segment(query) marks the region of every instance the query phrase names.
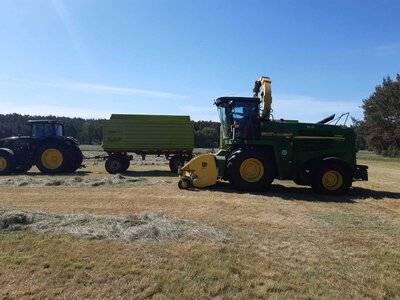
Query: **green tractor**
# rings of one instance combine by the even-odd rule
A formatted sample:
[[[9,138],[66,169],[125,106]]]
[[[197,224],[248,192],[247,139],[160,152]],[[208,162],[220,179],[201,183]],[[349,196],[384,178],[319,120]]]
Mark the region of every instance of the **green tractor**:
[[[300,185],[311,186],[315,192],[324,194],[339,195],[348,192],[354,180],[368,180],[367,166],[357,165],[356,156],[355,136],[353,130],[344,126],[327,124],[335,119],[333,115],[317,123],[302,123],[291,120],[272,120],[271,115],[271,80],[267,77],[261,77],[255,84],[253,97],[223,97],[216,99],[215,104],[218,109],[221,125],[221,149],[216,155],[204,154],[195,157],[179,170],[180,180],[178,185],[182,190],[192,185],[196,187],[204,187],[214,185],[218,179],[227,180],[235,187],[241,190],[252,191],[266,190],[270,186],[274,179],[291,180]],[[257,96],[262,88],[261,99]]]
[[[13,173],[26,173],[34,164],[42,173],[49,174],[55,174],[69,172],[73,172],[82,166],[83,156],[81,151],[78,146],[78,141],[71,137],[65,137],[63,124],[59,121],[39,120],[31,120],[27,122],[31,128],[31,132],[30,136],[23,136],[11,137],[0,139],[0,175],[7,175]]]

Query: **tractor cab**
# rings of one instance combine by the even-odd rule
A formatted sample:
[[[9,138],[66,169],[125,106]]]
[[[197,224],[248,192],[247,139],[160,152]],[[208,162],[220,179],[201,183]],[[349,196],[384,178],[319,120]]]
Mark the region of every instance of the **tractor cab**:
[[[27,122],[29,123],[27,124],[31,126],[31,137],[34,138],[52,137],[59,136],[63,136],[64,134],[64,130],[63,125],[61,122],[52,120],[31,120]]]
[[[224,142],[226,140],[245,139],[257,139],[260,135],[260,118],[259,109],[260,100],[259,98],[243,97],[222,97],[215,100],[215,104],[217,107],[221,124],[221,138]]]

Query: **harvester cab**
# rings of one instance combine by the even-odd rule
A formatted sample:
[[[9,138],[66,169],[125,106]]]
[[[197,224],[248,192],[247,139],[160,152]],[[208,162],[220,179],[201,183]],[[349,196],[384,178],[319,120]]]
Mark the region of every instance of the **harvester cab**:
[[[331,118],[318,123],[303,123],[292,120],[272,120],[271,115],[272,110],[271,81],[269,77],[260,77],[255,83],[253,90],[253,97],[221,97],[215,100],[221,123],[221,133],[220,150],[216,155],[208,154],[198,155],[181,168],[179,172],[180,176],[179,187],[183,189],[191,186],[200,187],[214,185],[218,179],[228,180],[232,185],[241,190],[254,191],[264,190],[268,188],[274,179],[290,179],[301,185],[309,185],[318,193],[337,195],[347,192],[351,186],[353,180],[368,180],[367,166],[360,166],[356,164],[356,153],[354,132],[350,128],[326,124]]]
[[[214,104],[217,106],[221,124],[221,148],[226,148],[225,141],[237,139],[256,139],[260,137],[260,123],[263,121],[269,121],[272,110],[271,107],[272,102],[271,89],[271,81],[269,77],[261,77],[254,83],[253,93],[254,93],[253,97],[221,97],[215,100]],[[258,95],[261,89],[261,99]]]

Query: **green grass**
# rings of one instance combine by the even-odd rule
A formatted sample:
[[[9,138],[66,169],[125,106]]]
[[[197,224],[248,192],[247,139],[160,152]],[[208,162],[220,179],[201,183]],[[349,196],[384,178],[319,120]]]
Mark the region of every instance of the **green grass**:
[[[336,211],[337,212],[332,212],[318,216],[318,219],[322,221],[327,227],[331,228],[335,228],[341,230],[371,231],[379,233],[396,234],[400,234],[399,228],[393,225],[388,221],[378,217],[359,213],[340,212]]]
[[[357,159],[364,160],[376,161],[389,162],[400,162],[400,157],[387,157],[375,154],[375,153],[371,151],[362,150],[357,153]]]

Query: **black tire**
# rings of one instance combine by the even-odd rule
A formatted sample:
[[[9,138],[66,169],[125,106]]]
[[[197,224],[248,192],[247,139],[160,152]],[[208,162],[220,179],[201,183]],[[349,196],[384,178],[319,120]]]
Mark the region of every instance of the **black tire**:
[[[47,174],[57,174],[62,173],[68,171],[69,164],[69,160],[68,149],[62,144],[55,142],[51,142],[43,145],[37,150],[35,157],[35,163],[38,168],[42,173]]]
[[[14,171],[15,167],[15,157],[13,151],[9,149],[0,149],[0,175],[8,175]]]
[[[121,156],[123,157],[123,167],[122,172],[123,172],[127,171],[130,166],[130,158],[126,155]]]
[[[227,178],[233,186],[241,190],[252,191],[259,191],[268,189],[274,179],[275,169],[275,164],[273,160],[272,155],[269,151],[263,151],[260,149],[237,149],[231,153],[227,161]]]
[[[185,161],[185,159],[180,155],[175,155],[170,159],[169,164],[170,169],[173,173],[177,173],[179,168],[180,168],[184,165]]]
[[[67,148],[68,156],[68,168],[65,170],[68,172],[74,172],[81,167],[83,160],[83,155],[79,147],[75,145],[74,145]]]
[[[333,195],[342,195],[348,192],[352,184],[352,178],[350,169],[343,164],[339,162],[328,162],[326,163],[322,163],[313,173],[312,183],[312,187],[313,191],[320,194]]]
[[[179,189],[187,189],[191,187],[191,181],[189,179],[185,178],[181,178],[178,183],[178,184]]]
[[[113,154],[109,156],[105,163],[105,167],[108,173],[113,174],[115,174],[123,172],[127,169],[124,168],[127,168],[126,164],[126,160],[125,156],[116,154]]]

